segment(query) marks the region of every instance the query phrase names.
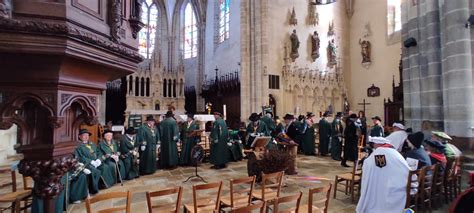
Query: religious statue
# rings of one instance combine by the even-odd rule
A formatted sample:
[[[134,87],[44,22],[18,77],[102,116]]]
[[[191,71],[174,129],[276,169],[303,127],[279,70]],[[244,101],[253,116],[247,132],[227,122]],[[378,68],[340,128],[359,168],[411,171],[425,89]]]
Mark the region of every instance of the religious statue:
[[[294,7],[293,7],[290,18],[289,23],[291,25],[297,25],[297,20],[295,11]]]
[[[5,18],[9,18],[11,17],[12,9],[12,5],[11,0],[0,0],[0,17]]]
[[[347,99],[347,97],[345,97],[344,100],[344,107],[343,105],[344,109],[344,114],[348,114],[350,110],[350,105]]]
[[[328,41],[327,54],[328,63],[328,67],[332,67],[337,64],[337,59],[336,61],[337,55],[337,47],[336,47],[334,39],[332,39]]]
[[[362,62],[363,64],[372,62],[371,61],[371,45],[370,41],[364,40],[359,39],[359,43],[361,47]]]
[[[208,112],[208,114],[211,114],[212,107],[212,103],[208,102],[205,106],[205,107]]]
[[[122,24],[122,0],[112,0],[110,1],[109,14],[109,23],[111,38],[112,41],[118,42],[120,39],[120,31]]]
[[[300,42],[297,35],[296,34],[296,30],[293,30],[293,32],[290,37],[291,43],[291,49],[290,58],[291,56],[293,63],[295,60],[295,59],[299,57],[298,49],[300,44]]]
[[[311,58],[312,56],[313,61],[315,61],[318,57],[319,59],[320,53],[319,55],[320,42],[319,33],[318,35],[317,31],[314,31],[313,35],[311,35],[312,47]]]

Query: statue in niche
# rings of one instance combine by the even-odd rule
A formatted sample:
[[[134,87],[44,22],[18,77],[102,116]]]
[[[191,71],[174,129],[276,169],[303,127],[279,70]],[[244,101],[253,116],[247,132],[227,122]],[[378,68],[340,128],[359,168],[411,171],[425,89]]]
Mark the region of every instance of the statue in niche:
[[[5,18],[11,18],[12,9],[12,5],[11,0],[0,0],[0,17]]]
[[[111,40],[117,42],[120,40],[120,31],[122,24],[122,0],[112,0],[110,1],[109,14],[109,24],[110,28]]]
[[[336,60],[337,54],[337,48],[335,44],[335,40],[333,39],[332,39],[328,41],[327,51],[328,67],[332,67],[337,64],[337,58]]]
[[[291,49],[290,58],[291,56],[293,63],[295,60],[295,59],[299,57],[298,49],[300,44],[300,42],[296,33],[296,30],[293,30],[293,32],[290,36],[291,45]]]
[[[313,61],[315,61],[318,57],[319,59],[320,53],[319,55],[320,42],[319,33],[318,35],[317,31],[314,31],[313,35],[311,35],[312,47],[311,58],[312,56]]]
[[[344,114],[348,114],[350,110],[350,105],[347,98],[348,97],[344,97],[344,107],[343,105],[344,109]]]
[[[359,43],[361,47],[362,62],[363,64],[372,62],[371,61],[371,45],[370,41],[364,40],[359,39]]]

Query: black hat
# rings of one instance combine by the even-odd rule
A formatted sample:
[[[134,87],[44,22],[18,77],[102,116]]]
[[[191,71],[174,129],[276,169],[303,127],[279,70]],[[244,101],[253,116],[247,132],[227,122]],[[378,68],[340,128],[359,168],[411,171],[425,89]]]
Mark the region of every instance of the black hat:
[[[311,112],[307,112],[307,113],[306,117],[309,118],[316,116]]]
[[[343,116],[342,112],[337,112],[336,115],[336,117],[342,117]]]
[[[409,140],[411,144],[412,144],[417,148],[419,148],[421,145],[424,139],[424,134],[421,132],[416,132],[416,133],[408,135],[407,139]]]
[[[152,116],[154,115],[148,115],[146,119],[146,121],[155,121],[154,117]]]
[[[376,116],[372,117],[372,120],[375,120],[373,119],[377,120],[382,121],[380,117],[379,116]]]
[[[81,135],[86,133],[90,134],[88,135],[90,136],[93,134],[86,129],[80,129],[79,134],[77,135]]]
[[[354,118],[358,118],[356,114],[354,113],[350,115],[349,118],[356,119]]]
[[[114,132],[108,129],[106,129],[105,131],[104,129],[103,136],[105,136],[105,134],[110,133],[114,134],[112,133]]]
[[[329,114],[329,112],[327,111],[323,113],[323,117],[327,117]]]
[[[305,117],[304,115],[299,115],[298,118],[299,121],[303,120]]]
[[[137,133],[136,132],[135,128],[131,127],[128,127],[125,132],[125,134],[133,135]]]
[[[250,121],[255,122],[259,120],[260,119],[260,115],[256,113],[252,113],[249,118]]]
[[[172,111],[167,111],[165,115],[165,117],[173,117],[174,115]]]
[[[435,140],[424,140],[425,143],[430,146],[436,149],[441,152],[444,152],[445,148],[445,145],[440,142],[439,142]]]
[[[194,114],[192,113],[187,113],[187,118],[190,118],[194,120]]]
[[[286,114],[283,118],[285,120],[292,120],[296,118],[294,116],[290,114]]]

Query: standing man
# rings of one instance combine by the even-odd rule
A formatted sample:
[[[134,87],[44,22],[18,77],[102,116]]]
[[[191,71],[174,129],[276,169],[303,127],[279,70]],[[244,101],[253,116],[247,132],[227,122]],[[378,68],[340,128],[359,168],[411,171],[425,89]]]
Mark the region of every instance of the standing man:
[[[403,212],[406,200],[406,183],[409,173],[409,167],[407,163],[400,153],[391,146],[388,140],[382,137],[369,137],[369,142],[374,143],[375,150],[364,162],[362,170],[361,195],[356,210],[357,213],[377,213],[381,212],[392,213],[398,213]]]
[[[160,145],[160,135],[158,130],[155,125],[155,120],[152,115],[148,115],[146,121],[146,123],[141,126],[138,130],[137,139],[140,143],[139,156],[140,156],[139,165],[140,174],[142,175],[153,174],[156,170],[157,150]]]
[[[125,170],[126,176],[123,176],[124,179],[129,180],[136,178],[139,176],[138,162],[138,144],[136,140],[136,132],[134,128],[129,126],[125,132],[125,134],[120,141],[120,145],[119,149],[121,154],[121,158],[123,162]]]
[[[80,144],[76,148],[74,154],[78,161],[85,165],[84,173],[89,176],[90,174],[90,178],[88,178],[88,186],[84,186],[84,188],[89,189],[89,193],[94,194],[98,193],[99,189],[99,182],[101,178],[102,170],[101,172],[102,167],[100,167],[102,163],[100,159],[100,155],[97,146],[93,142],[89,141],[89,137],[93,134],[86,129],[81,129],[79,132],[79,136]],[[74,194],[77,192],[71,192],[71,197],[80,197]],[[79,185],[76,186],[79,188]]]
[[[357,119],[358,119],[356,114],[351,114],[347,120],[346,128],[344,130],[344,136],[345,140],[344,145],[344,155],[341,164],[344,167],[349,167],[346,162],[349,160],[350,161],[355,161],[358,157],[358,138],[357,131],[358,133],[358,128],[356,124]]]
[[[304,154],[307,155],[315,155],[315,136],[314,119],[315,115],[312,112],[308,112],[306,116],[306,120],[305,120],[307,128],[304,132],[302,143],[302,149]]]
[[[172,111],[168,111],[165,115],[165,119],[160,123],[161,147],[160,158],[160,163],[163,168],[174,169],[179,164],[178,155],[177,144],[179,140],[179,131],[176,120],[174,119],[174,115]]]
[[[228,144],[229,140],[229,134],[227,126],[225,122],[222,118],[222,114],[218,112],[214,112],[215,121],[211,130],[210,139],[211,144],[210,157],[210,162],[214,165],[210,168],[217,169],[221,169],[226,167],[226,163],[229,161],[229,154],[230,152]]]
[[[373,137],[384,137],[384,131],[381,122],[381,118],[379,116],[375,116],[371,118],[373,119],[372,120],[374,125],[371,130],[370,132],[370,136]]]
[[[194,118],[194,114],[190,113],[187,114],[187,119],[185,123],[181,133],[182,143],[182,147],[179,162],[180,165],[187,166],[191,165],[191,151],[194,146],[198,143],[199,139],[198,137],[194,136],[190,136],[191,133],[196,130],[199,130],[199,125],[195,122]]]
[[[331,155],[332,159],[339,161],[341,160],[342,144],[343,132],[344,128],[343,127],[341,117],[342,119],[342,112],[338,112],[335,118],[332,123],[331,130],[332,128],[331,134],[332,132],[331,149]]]
[[[320,142],[319,147],[319,153],[321,156],[325,156],[328,154],[329,150],[329,143],[331,135],[331,126],[327,120],[328,112],[326,112],[323,114],[323,118],[319,121],[319,138]]]

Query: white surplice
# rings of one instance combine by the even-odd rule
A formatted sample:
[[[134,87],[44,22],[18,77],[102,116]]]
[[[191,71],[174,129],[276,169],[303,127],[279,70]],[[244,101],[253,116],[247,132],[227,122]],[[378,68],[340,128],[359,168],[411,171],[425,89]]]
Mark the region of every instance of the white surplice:
[[[362,172],[361,195],[356,210],[357,213],[401,213],[405,207],[406,197],[406,187],[409,171],[409,167],[406,161],[398,151],[392,148],[382,147],[378,147],[364,162]]]
[[[400,131],[396,131],[387,136],[386,139],[390,141],[390,143],[394,148],[400,152],[401,152],[403,145],[404,141],[407,139],[408,135],[405,131],[401,130]]]

